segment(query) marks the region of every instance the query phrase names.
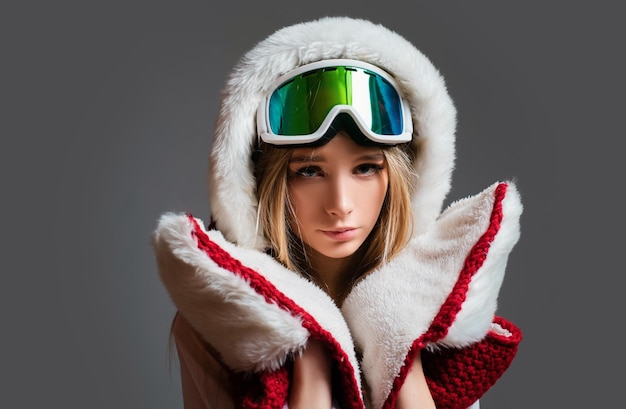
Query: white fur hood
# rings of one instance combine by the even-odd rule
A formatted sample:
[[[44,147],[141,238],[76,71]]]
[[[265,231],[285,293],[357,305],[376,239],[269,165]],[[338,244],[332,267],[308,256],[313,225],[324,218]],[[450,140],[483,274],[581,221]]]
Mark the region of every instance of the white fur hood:
[[[439,214],[449,189],[455,157],[456,110],[446,88],[443,78],[427,57],[400,35],[384,27],[365,20],[342,17],[327,17],[314,21],[302,23],[280,29],[258,44],[241,58],[224,88],[209,161],[210,208],[216,226],[228,240],[248,248],[263,249],[267,245],[257,227],[257,206],[251,154],[256,142],[256,110],[270,85],[281,75],[299,66],[319,60],[339,58],[357,59],[379,66],[393,75],[410,104],[414,125],[413,143],[418,153],[415,159],[417,180],[417,188],[413,201],[417,234],[424,232]]]

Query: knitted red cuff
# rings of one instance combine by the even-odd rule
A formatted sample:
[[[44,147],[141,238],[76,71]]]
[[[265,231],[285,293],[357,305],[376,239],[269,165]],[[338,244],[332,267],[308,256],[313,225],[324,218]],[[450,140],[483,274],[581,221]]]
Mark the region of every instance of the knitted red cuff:
[[[461,349],[446,348],[433,351],[422,350],[422,363],[429,387],[438,409],[466,409],[488,391],[509,367],[518,350],[518,346],[522,339],[522,334],[519,328],[501,317],[495,317],[494,322],[494,330],[488,332],[487,336],[481,341]]]

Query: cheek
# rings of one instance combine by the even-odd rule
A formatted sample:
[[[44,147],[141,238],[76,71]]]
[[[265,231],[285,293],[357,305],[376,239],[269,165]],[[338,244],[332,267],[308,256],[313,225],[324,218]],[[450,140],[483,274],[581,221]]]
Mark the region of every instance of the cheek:
[[[387,191],[387,186],[385,185],[383,186],[378,186],[373,193],[369,198],[368,203],[368,211],[372,214],[379,215],[381,211]]]
[[[289,186],[288,190],[289,200],[291,204],[292,212],[290,223],[293,223],[298,220],[300,221],[305,220],[311,215],[315,205],[313,200],[316,196],[306,188],[297,184],[294,186]]]
[[[371,191],[372,193],[369,198],[369,202],[371,203],[371,211],[379,214],[382,209],[382,206],[386,197],[389,185],[388,178],[386,172],[385,172],[380,179],[376,185]]]

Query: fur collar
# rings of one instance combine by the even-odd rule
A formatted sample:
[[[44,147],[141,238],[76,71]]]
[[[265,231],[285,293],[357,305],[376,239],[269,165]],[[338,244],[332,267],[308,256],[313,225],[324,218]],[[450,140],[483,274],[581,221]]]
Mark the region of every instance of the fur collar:
[[[160,219],[153,240],[160,276],[176,306],[195,330],[220,353],[222,360],[235,371],[260,371],[277,369],[283,365],[290,355],[301,352],[310,336],[325,339],[336,348],[336,352],[353,370],[359,372],[350,331],[339,309],[325,292],[308,280],[288,270],[270,256],[256,250],[239,247],[229,242],[216,230],[206,231],[201,220],[183,214],[165,213]],[[360,386],[360,377],[354,380]]]

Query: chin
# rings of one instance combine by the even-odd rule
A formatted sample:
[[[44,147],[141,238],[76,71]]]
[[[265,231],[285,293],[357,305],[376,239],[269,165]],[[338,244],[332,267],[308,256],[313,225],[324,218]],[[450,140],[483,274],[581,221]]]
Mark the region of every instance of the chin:
[[[334,246],[334,248],[319,248],[314,250],[323,256],[328,258],[335,259],[343,259],[354,255],[360,246],[356,244],[351,243],[340,246]]]

